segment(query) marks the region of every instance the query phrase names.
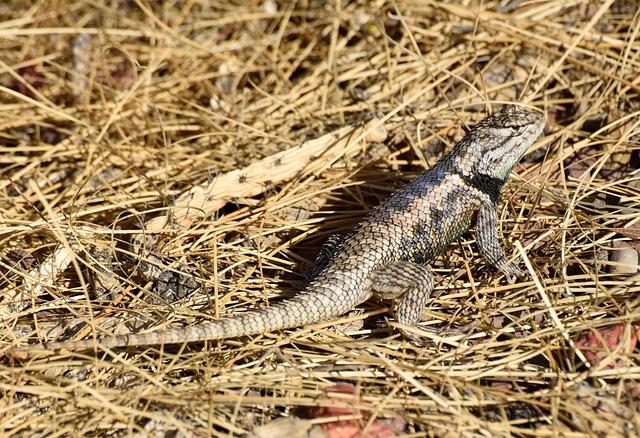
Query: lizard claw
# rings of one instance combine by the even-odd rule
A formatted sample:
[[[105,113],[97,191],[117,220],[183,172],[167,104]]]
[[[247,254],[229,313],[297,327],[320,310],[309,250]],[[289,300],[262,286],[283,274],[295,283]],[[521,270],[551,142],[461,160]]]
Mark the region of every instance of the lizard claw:
[[[427,339],[418,335],[414,332],[402,329],[401,328],[402,335],[412,344],[417,347],[425,347],[427,344]]]
[[[441,337],[466,336],[474,328],[479,325],[480,321],[474,321],[457,328],[419,327],[420,330],[425,332],[434,334]],[[419,335],[414,331],[410,331],[405,329],[401,329],[403,336],[411,343],[418,347],[424,347],[430,342],[429,338]]]
[[[500,267],[500,269],[507,277],[508,282],[511,284],[515,283],[517,277],[525,276],[525,272],[521,269],[514,263],[510,262],[511,263],[507,263]]]

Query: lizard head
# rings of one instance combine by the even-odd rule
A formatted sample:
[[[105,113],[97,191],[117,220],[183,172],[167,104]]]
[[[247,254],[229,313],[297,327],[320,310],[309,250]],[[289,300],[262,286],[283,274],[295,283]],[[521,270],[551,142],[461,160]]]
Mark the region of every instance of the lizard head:
[[[544,117],[539,113],[526,110],[521,107],[513,105],[506,105],[498,112],[483,120],[474,127],[469,134],[474,145],[473,147],[475,158],[473,165],[473,173],[488,176],[501,181],[505,180],[513,168],[543,131],[545,124]]]

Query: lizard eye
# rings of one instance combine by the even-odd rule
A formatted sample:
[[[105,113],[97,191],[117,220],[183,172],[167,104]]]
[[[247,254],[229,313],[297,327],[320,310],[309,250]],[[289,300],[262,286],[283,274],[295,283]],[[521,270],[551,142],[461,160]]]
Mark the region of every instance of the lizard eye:
[[[510,127],[513,132],[518,132],[522,130],[523,126],[521,125],[512,125]]]

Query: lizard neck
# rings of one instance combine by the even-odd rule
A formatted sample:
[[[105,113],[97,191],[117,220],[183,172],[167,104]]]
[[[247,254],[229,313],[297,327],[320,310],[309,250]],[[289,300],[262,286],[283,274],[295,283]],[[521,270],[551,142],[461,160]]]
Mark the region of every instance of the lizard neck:
[[[488,175],[480,173],[469,175],[460,172],[461,179],[470,186],[487,195],[493,204],[497,204],[499,199],[501,190],[505,182],[504,180]]]

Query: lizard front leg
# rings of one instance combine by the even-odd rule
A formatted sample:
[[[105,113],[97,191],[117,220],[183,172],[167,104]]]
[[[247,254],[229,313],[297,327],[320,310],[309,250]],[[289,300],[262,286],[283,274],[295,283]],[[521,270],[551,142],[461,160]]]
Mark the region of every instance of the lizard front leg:
[[[420,320],[423,311],[434,287],[434,278],[426,266],[408,262],[396,262],[384,266],[377,270],[372,279],[372,291],[375,296],[382,299],[391,299],[403,296],[397,307],[396,313],[397,321],[406,326],[416,326]],[[421,344],[419,337],[407,330],[402,330],[403,334],[413,342]]]
[[[497,234],[498,221],[496,205],[490,202],[483,202],[480,207],[477,219],[477,234],[476,238],[480,252],[489,263],[504,272],[509,277],[520,276],[525,273],[513,263],[507,261],[504,250],[498,239]],[[510,282],[513,279],[509,278]]]

